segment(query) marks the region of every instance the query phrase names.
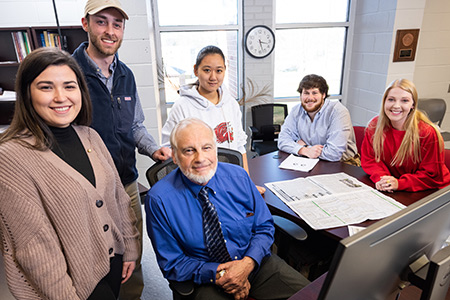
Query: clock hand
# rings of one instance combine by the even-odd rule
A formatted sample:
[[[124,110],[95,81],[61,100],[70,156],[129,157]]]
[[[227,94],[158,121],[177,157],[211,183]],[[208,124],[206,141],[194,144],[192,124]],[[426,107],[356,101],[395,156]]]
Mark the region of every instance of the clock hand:
[[[261,50],[263,50],[262,46],[262,42],[259,38],[259,42]]]

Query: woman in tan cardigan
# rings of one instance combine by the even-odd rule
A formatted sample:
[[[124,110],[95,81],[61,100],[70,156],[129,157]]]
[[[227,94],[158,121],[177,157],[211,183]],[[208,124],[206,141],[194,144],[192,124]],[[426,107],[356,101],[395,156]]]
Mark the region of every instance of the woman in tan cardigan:
[[[116,299],[122,282],[127,280],[134,268],[138,253],[138,235],[129,199],[121,183],[110,154],[97,133],[88,127],[91,119],[91,106],[87,86],[78,65],[69,54],[53,48],[41,48],[28,55],[19,68],[16,81],[17,98],[14,117],[10,127],[0,137],[0,225],[1,251],[3,256],[8,284],[13,295],[18,299]]]

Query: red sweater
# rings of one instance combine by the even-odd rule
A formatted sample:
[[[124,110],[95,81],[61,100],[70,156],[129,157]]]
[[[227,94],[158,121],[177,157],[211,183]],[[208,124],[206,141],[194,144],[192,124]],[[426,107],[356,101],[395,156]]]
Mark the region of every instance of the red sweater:
[[[405,134],[405,131],[400,131],[390,127],[385,130],[385,138],[380,162],[376,162],[373,147],[373,137],[378,117],[375,117],[370,123],[366,130],[361,151],[361,164],[365,172],[370,176],[371,180],[375,183],[379,181],[381,176],[390,175],[398,179],[398,190],[413,191],[418,191],[437,188],[442,188],[450,184],[450,174],[444,162],[444,152],[439,150],[439,144],[438,137],[433,127],[421,121],[419,123],[420,151],[422,160],[414,164],[411,158],[407,158],[402,165],[391,166],[390,163],[398,150]]]

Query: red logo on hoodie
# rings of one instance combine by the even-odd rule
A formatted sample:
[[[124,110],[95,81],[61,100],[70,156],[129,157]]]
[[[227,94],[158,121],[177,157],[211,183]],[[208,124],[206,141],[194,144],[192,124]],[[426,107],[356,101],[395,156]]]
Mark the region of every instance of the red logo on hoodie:
[[[214,130],[217,138],[217,142],[220,144],[228,141],[231,142],[234,140],[233,134],[233,130],[231,126],[230,127],[229,122],[223,122],[216,126]]]

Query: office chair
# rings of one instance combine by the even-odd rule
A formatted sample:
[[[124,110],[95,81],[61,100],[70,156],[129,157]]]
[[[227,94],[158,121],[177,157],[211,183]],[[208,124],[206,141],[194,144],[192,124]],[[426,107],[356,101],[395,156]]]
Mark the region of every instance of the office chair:
[[[446,109],[446,103],[444,99],[436,98],[422,98],[424,99],[419,99],[418,104],[418,109],[425,113],[431,121],[440,127],[442,124],[443,119],[445,115]],[[444,141],[450,141],[450,132],[441,132]]]
[[[146,172],[146,176],[150,186],[150,188],[158,181],[178,167],[171,158],[165,161],[159,161],[152,165]],[[307,238],[307,233],[298,225],[291,221],[279,216],[273,216],[275,227],[297,240],[302,241]],[[169,280],[169,286],[173,293],[173,300],[188,300],[192,298],[192,294],[194,291],[194,283],[190,280],[181,282]],[[243,158],[241,153],[235,150],[223,148],[217,148],[218,156],[218,161],[222,162],[235,164],[243,167]],[[283,246],[279,249],[284,249],[284,243]]]
[[[426,98],[422,99],[419,99],[418,104],[418,109],[419,109],[426,114],[431,121],[439,126],[441,126],[446,110],[446,104],[444,100],[443,99],[433,98]]]
[[[164,177],[178,167],[173,161],[171,157],[165,161],[159,161],[150,167],[146,172],[146,176],[149,183],[150,187],[154,185],[158,181]],[[235,150],[223,148],[218,148],[218,161],[223,162],[230,163],[238,165],[242,167],[243,165],[243,158],[241,153]]]
[[[450,149],[444,149],[445,160],[445,164],[450,171]]]
[[[361,149],[364,138],[364,134],[365,128],[364,126],[353,126],[354,131],[355,135],[355,137],[358,153],[361,154]]]
[[[278,150],[277,144],[276,140],[286,117],[288,113],[287,104],[268,103],[270,104],[262,104],[251,107],[252,115],[252,126],[250,126],[251,133],[251,150],[255,152],[259,155],[261,155]]]
[[[172,158],[170,158],[164,161],[158,161],[149,168],[146,172],[146,177],[149,183],[150,187],[151,188],[154,184],[174,170],[178,167],[173,161]]]

